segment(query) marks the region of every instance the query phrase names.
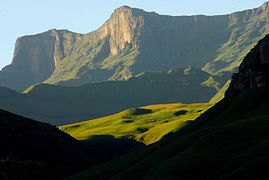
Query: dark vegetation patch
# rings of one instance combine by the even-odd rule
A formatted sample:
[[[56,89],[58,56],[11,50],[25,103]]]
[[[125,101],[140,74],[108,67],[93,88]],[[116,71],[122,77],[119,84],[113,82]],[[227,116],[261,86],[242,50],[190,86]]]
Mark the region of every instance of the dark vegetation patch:
[[[150,109],[138,108],[134,108],[136,109],[131,109],[131,115],[141,115],[148,114],[152,113],[152,110]]]
[[[73,129],[71,128],[76,128],[80,127],[80,124],[78,124],[68,127],[70,128]]]
[[[140,133],[143,133],[149,130],[148,128],[137,128],[136,131]]]
[[[176,112],[175,111],[174,115],[177,116],[185,115],[188,111],[184,110],[181,110]]]
[[[131,120],[124,120],[121,122],[128,124],[129,123],[133,123],[135,121]]]

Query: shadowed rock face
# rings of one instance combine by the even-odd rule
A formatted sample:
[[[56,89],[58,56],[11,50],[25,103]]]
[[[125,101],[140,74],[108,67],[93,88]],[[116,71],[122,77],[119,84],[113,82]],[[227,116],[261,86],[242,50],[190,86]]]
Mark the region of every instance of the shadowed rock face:
[[[34,84],[43,82],[51,84],[64,84],[68,86],[80,85],[91,82],[111,80],[126,80],[142,72],[149,71],[163,71],[176,68],[180,66],[193,66],[197,68],[202,68],[206,71],[212,73],[222,73],[228,71],[232,71],[237,68],[246,52],[269,31],[268,26],[269,18],[267,5],[265,4],[259,8],[235,13],[229,15],[215,16],[181,16],[175,17],[162,15],[152,12],[146,12],[142,10],[124,6],[115,10],[109,19],[98,30],[85,34],[79,34],[64,30],[50,30],[46,32],[35,35],[22,37],[17,40],[12,63],[4,68],[0,73],[0,86],[4,86],[21,91]]]
[[[0,72],[0,86],[5,86],[20,91],[33,84],[42,82],[49,78],[56,68],[60,68],[60,60],[65,56],[71,53],[71,50],[74,43],[81,35],[67,31],[63,30],[59,31],[54,30],[50,30],[50,31],[32,36],[26,36],[18,38],[16,42],[12,63],[4,68]]]
[[[239,68],[239,72],[233,75],[232,80],[232,81],[228,90],[226,93],[227,95],[237,93],[243,91],[244,89],[255,88],[259,88],[268,87],[269,85],[269,35],[268,35],[258,43],[249,53],[244,59],[242,63]]]

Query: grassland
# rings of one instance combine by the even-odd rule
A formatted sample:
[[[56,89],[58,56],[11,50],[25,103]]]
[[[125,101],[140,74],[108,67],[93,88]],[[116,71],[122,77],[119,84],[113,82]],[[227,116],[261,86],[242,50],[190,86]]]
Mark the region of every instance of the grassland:
[[[209,104],[200,104],[163,104],[146,106],[138,108],[134,108],[123,111],[113,115],[83,122],[62,126],[58,127],[63,131],[80,140],[88,140],[95,136],[108,135],[114,136],[116,138],[121,138],[126,137],[141,142],[145,144],[151,144],[155,142],[160,140],[162,137],[170,132],[174,132],[195,119],[213,105]]]

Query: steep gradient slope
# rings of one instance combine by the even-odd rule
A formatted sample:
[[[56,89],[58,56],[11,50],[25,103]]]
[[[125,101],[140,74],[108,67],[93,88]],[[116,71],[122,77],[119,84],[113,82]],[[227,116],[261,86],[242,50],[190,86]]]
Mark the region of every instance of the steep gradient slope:
[[[48,175],[67,174],[72,174],[72,172],[79,170],[84,167],[88,163],[86,159],[90,160],[88,156],[85,153],[82,145],[72,137],[60,131],[56,128],[47,124],[40,123],[35,121],[0,110],[0,148],[1,146],[0,155],[1,160],[0,165],[1,172],[0,177],[8,180],[9,175],[13,176],[21,174],[22,177],[17,178],[26,178],[27,174],[22,171],[16,172],[17,165],[24,167],[31,164],[36,165],[36,169],[33,168],[33,176],[40,174],[36,172],[39,168],[45,170],[44,174],[44,178]],[[28,171],[29,179],[31,176],[29,168]],[[6,169],[1,167],[6,163]],[[14,175],[10,174],[13,170]],[[50,174],[49,171],[53,171]]]
[[[45,179],[63,179],[63,177],[82,170],[86,168],[109,160],[123,154],[131,151],[142,146],[140,143],[125,139],[119,139],[117,140],[112,137],[106,136],[101,137],[96,137],[89,141],[85,142],[81,142],[64,133],[57,128],[48,124],[42,123],[16,115],[2,110],[0,110],[0,160],[0,179]]]
[[[43,82],[54,84],[61,84],[70,86],[105,80],[125,80],[138,74],[145,71],[155,71],[166,70],[182,66],[187,66],[191,65],[198,68],[202,68],[211,73],[222,73],[226,71],[234,71],[238,66],[244,56],[252,46],[268,32],[268,12],[267,3],[259,8],[235,13],[229,15],[213,16],[181,16],[175,17],[162,15],[124,6],[115,10],[108,21],[97,30],[83,35],[74,33],[64,30],[50,30],[44,33],[31,36],[22,37],[17,40],[12,64],[4,68],[0,73],[0,86],[6,86],[21,91],[33,84]]]
[[[125,137],[139,141],[145,144],[151,144],[160,140],[162,137],[171,132],[174,132],[181,128],[195,119],[213,105],[209,104],[160,104],[158,105],[151,105],[143,107],[129,109],[113,115],[101,118],[74,124],[70,124],[63,126],[58,127],[63,131],[80,140],[86,140],[91,138],[97,135],[111,135],[117,138]]]
[[[81,35],[69,31],[63,30],[58,31],[54,30],[50,30],[50,31],[32,36],[26,36],[18,38],[16,42],[12,63],[4,68],[0,72],[0,85],[8,87],[17,90],[22,90],[31,85],[42,82],[49,78],[56,68],[59,68],[60,60],[65,56],[71,54],[73,47],[74,42],[78,39],[80,39]]]
[[[215,104],[216,103],[220,101],[225,97],[225,93],[229,87],[229,86],[231,82],[231,80],[228,80],[218,92],[210,99],[209,103]]]
[[[153,104],[183,102],[181,103],[206,102],[216,93],[216,88],[206,87],[200,84],[208,79],[210,75],[200,70],[189,67],[163,72],[151,72],[143,73],[127,81],[113,81],[88,84],[77,87],[71,87],[57,86],[45,84],[41,84],[28,89],[25,94],[20,94],[12,91],[8,93],[6,88],[0,88],[0,92],[3,90],[3,95],[0,93],[0,107],[5,110],[53,124],[59,125],[106,116],[112,114],[131,108]]]
[[[237,179],[268,179],[269,175],[267,168],[268,167],[269,147],[269,124],[268,120],[269,116],[269,97],[268,93],[269,83],[269,78],[268,74],[269,70],[268,62],[269,42],[269,36],[267,36],[247,55],[240,67],[239,73],[234,76],[224,99],[210,109],[196,120],[175,133],[168,135],[159,142],[144,148],[124,157],[106,164],[91,169],[69,179],[157,179],[205,179],[209,180],[214,179],[226,180]]]
[[[254,47],[257,42],[261,39],[267,34],[269,33],[268,23],[269,21],[269,2],[265,2],[261,7],[255,9],[234,13],[229,16],[229,23],[226,30],[229,31],[230,35],[227,41],[219,47],[217,56],[208,63],[203,67],[204,70],[213,73],[222,73],[226,71],[232,71],[236,70],[250,49]]]

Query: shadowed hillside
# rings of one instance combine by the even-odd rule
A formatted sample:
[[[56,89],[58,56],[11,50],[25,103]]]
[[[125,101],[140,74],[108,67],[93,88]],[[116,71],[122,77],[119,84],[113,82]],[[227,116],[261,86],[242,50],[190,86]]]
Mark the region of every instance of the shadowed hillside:
[[[106,116],[122,111],[129,108],[138,107],[151,104],[175,103],[180,102],[184,103],[203,102],[207,102],[216,92],[215,87],[208,87],[203,85],[203,82],[207,80],[211,75],[195,68],[189,67],[187,68],[179,68],[175,70],[171,70],[166,72],[150,72],[142,73],[135,77],[127,81],[112,81],[88,84],[77,87],[69,87],[44,84],[37,85],[27,89],[24,94],[20,94],[13,91],[9,91],[5,88],[0,88],[0,108],[28,117],[53,124],[59,125]],[[222,80],[217,77],[217,80]]]
[[[74,173],[91,166],[102,163],[143,146],[140,144],[127,139],[115,139],[109,136],[99,137],[100,136],[95,137],[89,141],[81,142],[64,133],[53,126],[22,117],[2,110],[0,110],[0,173],[0,179],[49,179],[63,179],[63,177]]]

